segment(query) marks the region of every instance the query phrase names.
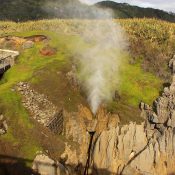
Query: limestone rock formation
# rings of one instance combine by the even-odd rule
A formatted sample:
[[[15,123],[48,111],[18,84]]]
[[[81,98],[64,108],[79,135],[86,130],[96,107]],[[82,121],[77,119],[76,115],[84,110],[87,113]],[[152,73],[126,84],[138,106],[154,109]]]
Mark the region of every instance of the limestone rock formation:
[[[128,125],[122,126],[118,126],[114,128],[107,131],[102,131],[100,135],[96,140],[92,154],[92,169],[94,169],[95,174],[106,174],[99,170],[103,169],[107,170],[111,174],[127,174],[125,175],[139,174],[148,175],[146,174],[155,175],[159,174],[164,175],[175,173],[175,169],[174,165],[175,161],[175,132],[174,134],[175,126],[175,79],[173,78],[173,81],[170,87],[166,87],[163,92],[162,96],[155,100],[152,107],[143,103],[141,103],[140,107],[142,111],[141,116],[145,118],[145,122],[140,125],[136,125],[135,123],[131,123]],[[171,64],[175,65],[175,57],[172,62]],[[175,70],[173,66],[173,77],[174,77]]]
[[[100,109],[95,117],[90,114],[88,110],[81,106],[78,113],[70,114],[64,114],[68,116],[65,125],[65,134],[67,138],[72,138],[75,143],[78,143],[78,147],[74,151],[68,146],[63,157],[66,158],[65,165],[73,164],[73,169],[68,173],[73,174],[82,174],[87,164],[86,160],[90,160],[87,168],[88,174],[95,175],[111,175],[116,174],[131,175],[135,174],[150,175],[169,175],[175,173],[175,119],[175,79],[173,78],[173,81],[170,87],[166,87],[161,97],[155,100],[152,107],[142,102],[140,105],[141,111],[141,117],[145,119],[144,123],[138,124],[132,122],[126,125],[120,125],[118,115],[110,114],[102,108]],[[88,147],[90,140],[90,136],[87,131],[93,131],[95,134],[92,141],[92,145],[89,152]],[[171,64],[175,65],[175,57]],[[174,77],[175,70],[173,67],[173,77]]]
[[[32,169],[39,173],[41,175],[66,175],[68,174],[67,171],[63,165],[58,162],[55,161],[48,157],[47,155],[43,154],[38,154],[35,158],[33,162],[33,164]]]
[[[16,56],[17,57],[19,56],[19,52],[17,51],[2,49],[0,49],[0,70],[2,69],[6,69],[6,67],[12,67],[15,63]]]
[[[67,139],[75,143],[76,145],[77,146],[71,149],[68,142],[65,151],[62,156],[62,159],[66,159],[65,163],[67,166],[71,165],[70,174],[75,174],[77,173],[73,171],[78,168],[78,171],[81,175],[83,171],[88,157],[88,155],[87,155],[90,139],[90,132],[96,132],[95,138],[99,138],[98,137],[102,131],[107,131],[110,129],[114,129],[118,126],[119,120],[119,116],[117,115],[111,114],[106,111],[102,106],[97,113],[97,115],[95,118],[93,115],[89,110],[89,109],[81,105],[78,108],[78,112],[70,113],[64,111],[64,121],[65,119],[64,128],[64,134]]]

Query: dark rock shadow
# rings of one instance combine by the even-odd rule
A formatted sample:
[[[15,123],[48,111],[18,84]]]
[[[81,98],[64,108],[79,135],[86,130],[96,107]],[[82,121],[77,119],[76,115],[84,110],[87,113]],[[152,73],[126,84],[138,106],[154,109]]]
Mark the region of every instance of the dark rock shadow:
[[[39,173],[35,172],[25,164],[29,163],[32,163],[32,160],[30,160],[19,158],[3,155],[0,155],[0,175],[33,175],[31,174],[36,175],[40,175]]]

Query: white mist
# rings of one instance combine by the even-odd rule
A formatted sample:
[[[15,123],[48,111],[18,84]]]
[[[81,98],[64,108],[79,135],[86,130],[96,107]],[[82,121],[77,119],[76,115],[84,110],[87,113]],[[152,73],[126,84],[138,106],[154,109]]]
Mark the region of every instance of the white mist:
[[[111,19],[105,20],[101,20],[89,21],[82,35],[84,41],[91,45],[83,54],[79,61],[80,61],[80,74],[82,85],[86,91],[89,104],[94,115],[95,115],[99,107],[102,103],[106,103],[112,100],[115,91],[119,82],[119,67],[121,63],[121,54],[127,47],[127,43],[125,39],[124,33],[120,25],[115,22]],[[108,12],[104,12],[110,15],[112,15]],[[102,14],[101,10],[98,14]]]

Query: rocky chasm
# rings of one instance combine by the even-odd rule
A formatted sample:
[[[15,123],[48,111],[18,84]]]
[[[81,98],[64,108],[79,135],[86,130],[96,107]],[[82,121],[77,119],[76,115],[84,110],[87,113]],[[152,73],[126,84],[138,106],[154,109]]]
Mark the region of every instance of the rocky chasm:
[[[175,152],[175,56],[170,62],[169,66],[172,70],[173,75],[173,79],[172,83],[169,87],[165,87],[162,95],[153,102],[153,106],[150,106],[142,102],[140,105],[141,113],[141,117],[145,120],[140,125],[132,122],[126,125],[121,125],[119,117],[117,114],[111,114],[106,111],[104,107],[101,107],[97,112],[96,117],[93,116],[89,109],[81,105],[79,108],[78,112],[70,113],[64,110],[63,114],[64,118],[64,125],[63,134],[68,140],[72,140],[76,145],[73,149],[69,143],[65,143],[65,150],[62,154],[59,161],[54,161],[50,157],[51,169],[44,170],[40,168],[37,169],[41,174],[46,171],[49,171],[53,175],[53,168],[57,171],[57,174],[83,175],[117,175],[131,175],[135,174],[150,175],[173,175],[175,172],[175,165],[174,167],[175,160],[174,156]],[[33,168],[36,169],[36,166],[35,165],[40,156],[45,156],[48,161],[47,155],[39,154],[33,162]],[[56,167],[53,167],[53,162]]]

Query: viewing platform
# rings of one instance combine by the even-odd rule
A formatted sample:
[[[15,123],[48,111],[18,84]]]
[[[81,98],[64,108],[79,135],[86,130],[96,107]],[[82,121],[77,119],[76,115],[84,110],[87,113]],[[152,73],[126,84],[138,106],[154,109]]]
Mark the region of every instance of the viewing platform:
[[[2,74],[8,69],[13,66],[15,62],[15,59],[18,55],[19,57],[19,52],[17,51],[8,50],[0,49],[0,74]]]

